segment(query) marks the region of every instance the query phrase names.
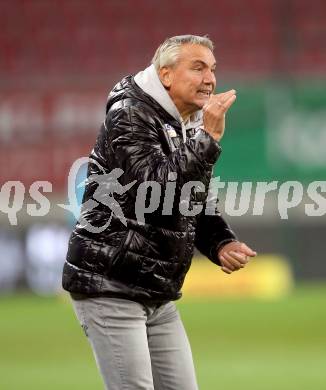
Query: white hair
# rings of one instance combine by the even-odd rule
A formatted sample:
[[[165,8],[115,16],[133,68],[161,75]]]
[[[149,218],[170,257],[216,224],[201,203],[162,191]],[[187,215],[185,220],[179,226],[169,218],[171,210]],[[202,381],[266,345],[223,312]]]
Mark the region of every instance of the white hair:
[[[201,45],[206,47],[213,51],[214,47],[213,43],[207,36],[185,35],[181,35],[168,38],[160,45],[156,51],[154,56],[151,62],[155,67],[157,71],[161,68],[165,66],[172,66],[177,62],[182,44],[192,44]]]

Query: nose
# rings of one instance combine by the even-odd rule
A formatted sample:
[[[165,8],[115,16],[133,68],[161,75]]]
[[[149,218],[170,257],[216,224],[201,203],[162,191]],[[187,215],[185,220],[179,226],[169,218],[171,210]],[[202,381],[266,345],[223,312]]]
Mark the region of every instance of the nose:
[[[213,71],[207,68],[204,74],[203,81],[206,84],[213,84],[215,87],[216,80],[215,75]]]

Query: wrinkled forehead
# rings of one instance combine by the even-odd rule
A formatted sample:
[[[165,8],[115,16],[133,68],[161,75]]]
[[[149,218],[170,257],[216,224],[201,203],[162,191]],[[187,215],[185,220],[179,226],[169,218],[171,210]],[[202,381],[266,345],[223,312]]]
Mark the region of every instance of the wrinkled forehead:
[[[205,64],[210,67],[212,67],[216,65],[215,57],[212,51],[207,47],[202,45],[194,44],[185,44],[181,46],[178,61],[180,63],[194,63],[199,62]]]

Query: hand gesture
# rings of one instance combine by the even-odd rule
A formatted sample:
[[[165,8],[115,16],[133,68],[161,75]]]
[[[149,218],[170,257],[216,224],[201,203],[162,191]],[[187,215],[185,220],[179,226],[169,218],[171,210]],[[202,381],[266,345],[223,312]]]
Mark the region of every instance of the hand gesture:
[[[218,252],[218,257],[221,264],[221,268],[225,273],[230,274],[233,272],[245,267],[248,262],[250,257],[254,257],[258,254],[250,248],[244,243],[237,241],[233,241],[223,246]]]
[[[233,88],[232,90],[222,93],[210,96],[209,100],[203,108],[203,118],[204,130],[208,132],[215,140],[219,141],[222,137],[224,133],[225,127],[225,115],[228,110],[236,99],[236,92]]]

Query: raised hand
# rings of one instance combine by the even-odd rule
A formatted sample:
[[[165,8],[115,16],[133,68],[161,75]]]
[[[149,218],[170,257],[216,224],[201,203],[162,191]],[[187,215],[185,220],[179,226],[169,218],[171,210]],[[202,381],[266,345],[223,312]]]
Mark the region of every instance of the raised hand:
[[[236,92],[233,88],[232,90],[222,93],[210,96],[208,103],[203,107],[203,118],[204,130],[208,132],[215,140],[219,141],[222,137],[224,133],[225,129],[225,115],[228,110],[236,99]]]

